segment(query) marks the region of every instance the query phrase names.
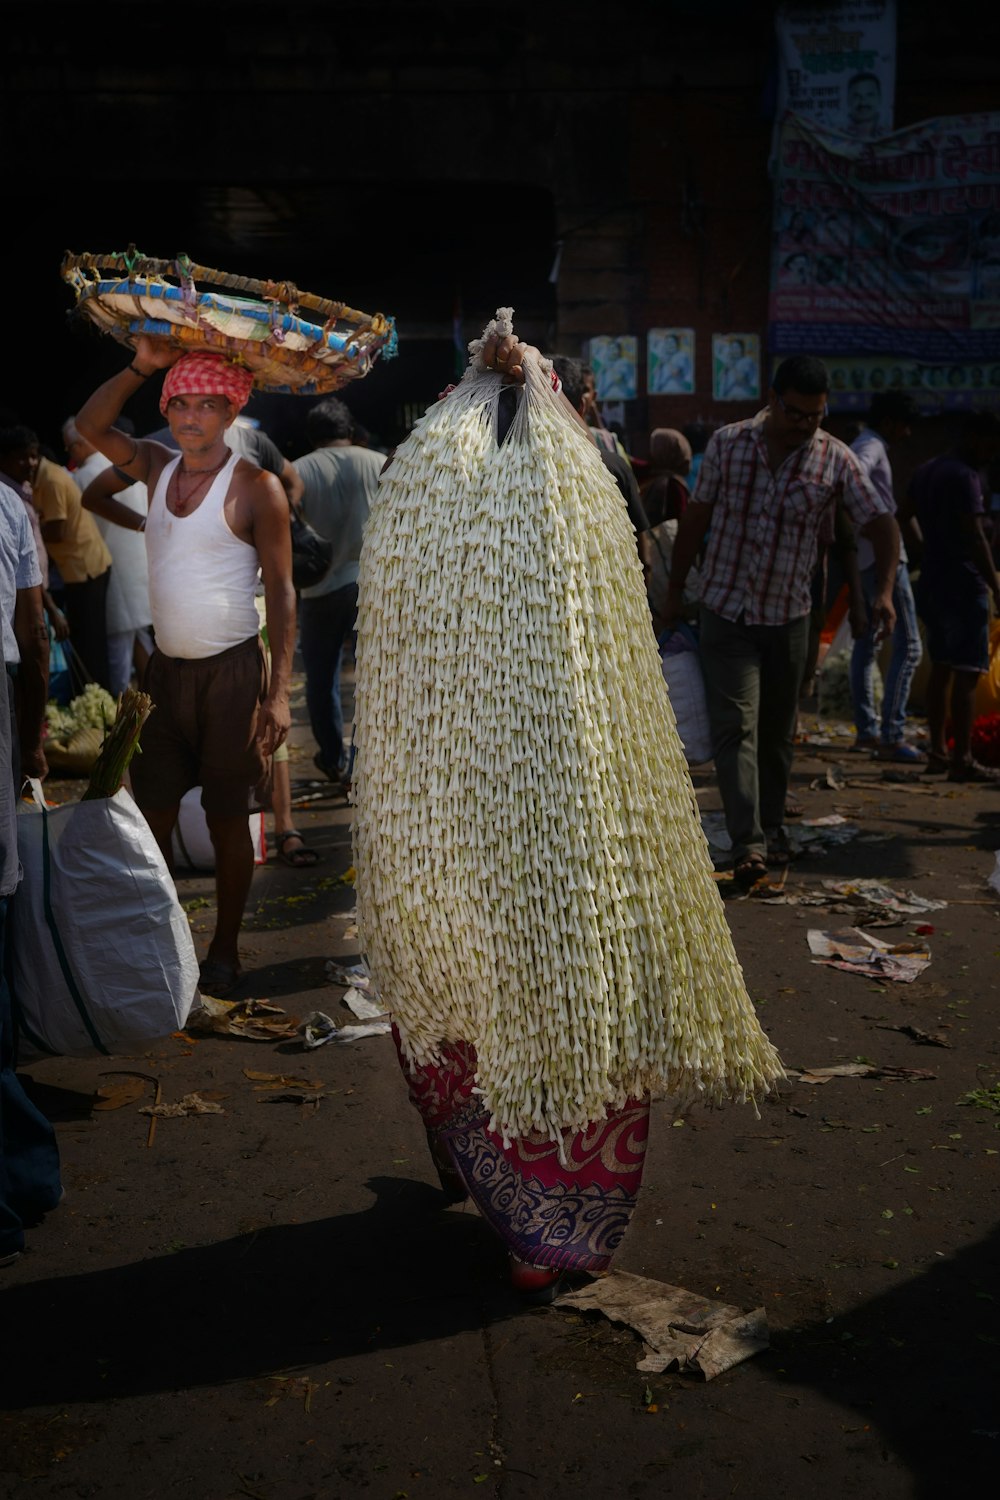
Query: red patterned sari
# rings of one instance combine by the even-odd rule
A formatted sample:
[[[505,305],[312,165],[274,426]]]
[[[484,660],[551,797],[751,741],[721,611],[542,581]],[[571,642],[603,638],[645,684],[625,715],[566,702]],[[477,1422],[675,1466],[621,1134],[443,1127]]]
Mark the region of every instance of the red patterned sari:
[[[502,1138],[488,1128],[489,1115],[474,1091],[477,1053],[470,1043],[442,1044],[439,1064],[415,1066],[399,1055],[412,1100],[424,1122],[433,1153],[440,1166],[451,1163],[467,1193],[516,1258],[529,1265],[594,1273],[606,1270],[622,1239],[637,1201],[648,1134],[649,1100],[634,1100],[583,1130],[563,1135],[564,1166],[555,1142],[523,1137],[504,1147]]]

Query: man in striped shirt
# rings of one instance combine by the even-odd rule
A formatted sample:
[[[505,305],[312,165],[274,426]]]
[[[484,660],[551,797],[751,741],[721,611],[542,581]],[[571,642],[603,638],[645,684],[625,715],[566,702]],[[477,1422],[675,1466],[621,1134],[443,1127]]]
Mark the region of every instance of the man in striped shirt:
[[[701,570],[701,648],[716,768],[732,845],[736,879],[749,887],[765,873],[766,861],[786,863],[788,854],[782,823],[790,769],[797,703],[807,651],[810,586],[822,524],[839,501],[874,551],[876,583],[869,616],[880,637],[892,631],[895,619],[892,595],[898,560],[899,532],[891,510],[866,477],[850,449],[819,426],[827,412],[828,375],[822,362],[807,355],[786,359],[775,373],[766,408],[754,418],[723,427],[709,440],[693,500],[682,521],[675,544],[666,613],[668,623],[681,617],[684,578],[704,542],[704,560]]]

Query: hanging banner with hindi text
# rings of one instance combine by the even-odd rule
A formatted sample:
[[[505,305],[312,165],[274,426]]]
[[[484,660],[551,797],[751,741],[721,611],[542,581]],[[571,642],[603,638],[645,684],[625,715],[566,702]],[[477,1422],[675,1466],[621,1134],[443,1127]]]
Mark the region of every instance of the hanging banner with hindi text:
[[[770,353],[780,356],[799,352],[855,359],[859,373],[873,361],[888,384],[925,385],[923,370],[935,372],[930,383],[938,389],[982,391],[1000,371],[1000,113],[937,118],[864,144],[821,131],[798,116],[787,119],[781,131],[776,184],[769,327]]]

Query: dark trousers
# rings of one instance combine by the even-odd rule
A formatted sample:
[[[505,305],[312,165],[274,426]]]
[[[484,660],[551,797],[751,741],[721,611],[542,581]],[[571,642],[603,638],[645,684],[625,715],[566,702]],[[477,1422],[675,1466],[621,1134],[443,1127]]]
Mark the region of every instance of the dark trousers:
[[[747,626],[742,616],[734,623],[703,608],[701,612],[700,646],[717,777],[736,863],[751,853],[766,853],[766,831],[782,826],[791,763],[798,699],[807,655],[809,619],[808,615],[779,626]]]
[[[77,583],[65,583],[66,612],[70,630],[70,641],[90,677],[110,692],[110,677],[106,624],[107,594],[111,571],[109,567],[102,575]]]
[[[320,596],[301,599],[299,611],[300,647],[306,675],[306,698],[312,733],[318,745],[322,761],[329,771],[343,771],[348,763],[344,747],[344,725],[340,691],[340,667],[344,642],[355,629],[358,598],[358,584],[353,583]]]
[[[61,1195],[58,1151],[52,1126],[29,1100],[14,1072],[14,1043],[10,996],[4,957],[8,899],[0,900],[0,1258],[23,1248],[22,1214],[44,1212],[56,1206]]]

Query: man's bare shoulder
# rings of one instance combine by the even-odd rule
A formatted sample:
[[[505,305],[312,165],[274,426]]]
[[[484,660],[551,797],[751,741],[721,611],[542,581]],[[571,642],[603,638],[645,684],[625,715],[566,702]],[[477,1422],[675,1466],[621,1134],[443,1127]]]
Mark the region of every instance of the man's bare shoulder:
[[[279,504],[287,509],[287,502],[284,489],[275,475],[259,467],[252,461],[241,457],[236,464],[233,477],[233,485],[239,497],[249,502],[255,509],[259,507],[268,507]]]

